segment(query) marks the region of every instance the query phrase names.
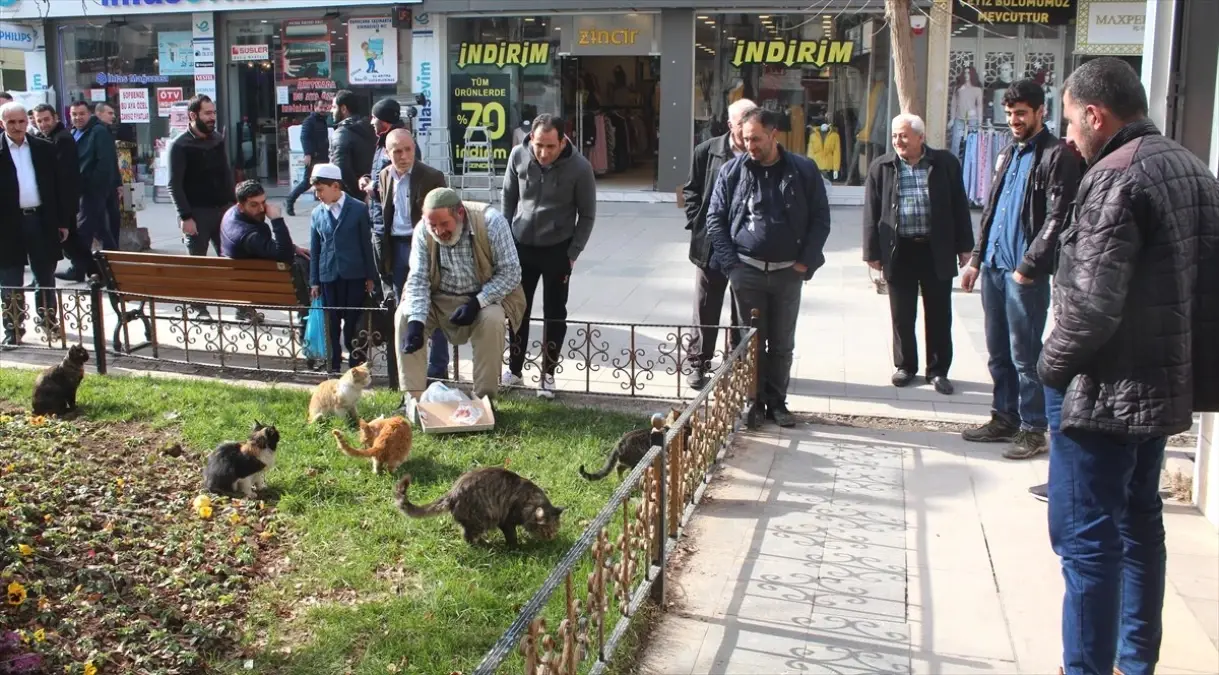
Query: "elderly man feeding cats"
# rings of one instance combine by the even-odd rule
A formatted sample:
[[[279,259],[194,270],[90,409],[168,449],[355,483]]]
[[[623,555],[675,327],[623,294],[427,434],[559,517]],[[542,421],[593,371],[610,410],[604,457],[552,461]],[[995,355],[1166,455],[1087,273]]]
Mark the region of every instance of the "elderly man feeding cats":
[[[505,318],[515,331],[524,317],[525,297],[520,285],[521,268],[508,221],[500,212],[484,203],[463,202],[457,192],[449,188],[434,188],[423,200],[421,226],[414,229],[409,271],[396,315],[397,339],[404,356],[398,360],[400,390],[417,394],[426,388],[426,353],[422,350],[426,336],[439,326],[452,344],[473,344],[475,397],[495,395],[505,342]]]

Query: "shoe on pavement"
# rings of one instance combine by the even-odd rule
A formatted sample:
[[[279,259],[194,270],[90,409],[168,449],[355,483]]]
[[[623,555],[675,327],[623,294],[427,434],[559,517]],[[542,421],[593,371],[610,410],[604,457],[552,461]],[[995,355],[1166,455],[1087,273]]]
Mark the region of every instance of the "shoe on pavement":
[[[1028,492],[1038,500],[1045,503],[1048,503],[1048,484],[1040,484],[1029,488]]]
[[[294,202],[288,202],[285,206],[285,214],[288,216],[296,216],[295,207]]]
[[[553,374],[544,374],[541,378],[537,392],[538,398],[552,399],[555,397],[556,385]]]
[[[991,420],[985,424],[975,428],[966,430],[961,433],[963,440],[971,442],[1012,442],[1020,428],[1009,423],[997,414],[992,414]]]
[[[944,376],[940,375],[936,375],[928,378],[928,382],[933,385],[934,389],[939,393],[946,396],[954,394],[954,388],[950,380]]]
[[[896,387],[906,387],[913,381],[914,375],[912,372],[902,369],[897,369],[891,377],[891,383]]]
[[[1048,446],[1044,432],[1030,431],[1021,430],[1016,433],[1013,439],[1013,446],[1002,454],[1005,459],[1019,460],[1030,459],[1048,452]]]
[[[706,386],[710,379],[709,375],[707,370],[701,366],[696,366],[692,372],[687,377],[687,385],[693,390],[700,391]]]
[[[70,268],[61,272],[58,271],[54,273],[55,278],[66,281],[78,283],[83,283],[85,280],[85,275],[74,268]]]
[[[194,315],[194,319],[200,321],[211,321],[212,319],[209,311],[205,305],[190,305],[190,310]]]
[[[524,382],[521,376],[513,373],[510,371],[505,371],[501,380],[501,386],[506,387],[520,387],[524,386]]]
[[[794,417],[788,410],[785,404],[778,404],[769,407],[768,412],[773,418],[777,425],[784,428],[789,428],[795,426],[796,421]]]
[[[252,309],[243,307],[237,309],[236,316],[237,321],[257,326],[262,324],[266,317],[262,313]]]

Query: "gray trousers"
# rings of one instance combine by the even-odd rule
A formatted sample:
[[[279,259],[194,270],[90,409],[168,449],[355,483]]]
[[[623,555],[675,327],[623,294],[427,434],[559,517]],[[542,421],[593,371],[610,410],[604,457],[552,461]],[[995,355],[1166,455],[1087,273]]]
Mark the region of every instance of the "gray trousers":
[[[791,268],[765,272],[746,264],[741,264],[730,273],[730,281],[739,317],[746,323],[754,309],[759,310],[759,383],[758,402],[770,406],[785,405],[793,357],[795,333],[804,279],[803,275]]]
[[[189,254],[193,256],[206,256],[209,242],[214,249],[217,256],[221,256],[220,227],[222,219],[231,205],[219,207],[197,207],[192,209],[192,215],[196,225],[197,235],[186,236],[185,239]]]

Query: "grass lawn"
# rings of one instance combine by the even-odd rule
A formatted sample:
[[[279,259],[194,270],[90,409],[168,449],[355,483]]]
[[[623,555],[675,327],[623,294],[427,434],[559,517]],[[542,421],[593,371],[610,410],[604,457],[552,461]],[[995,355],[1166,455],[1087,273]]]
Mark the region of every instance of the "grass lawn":
[[[159,668],[156,653],[140,668],[123,672],[252,672],[263,673],[469,673],[618,485],[614,478],[590,484],[576,473],[578,464],[599,465],[620,433],[644,423],[644,418],[510,397],[499,404],[498,429],[492,433],[435,437],[416,432],[411,458],[399,471],[413,474],[412,501],[423,504],[441,495],[462,472],[478,466],[505,465],[541,485],[556,505],[568,507],[559,538],[549,543],[535,542],[522,532],[522,551],[508,551],[496,531],[489,547],[471,548],[449,516],[425,520],[408,520],[392,503],[393,476],[373,476],[370,462],[341,455],[329,431],[340,423],[305,425],[308,391],[237,387],[214,382],[111,376],[85,378],[78,399],[84,412],[79,421],[49,424],[67,435],[84,426],[92,443],[122,444],[135,475],[141,462],[158,469],[139,473],[145,483],[164,475],[166,516],[208,531],[224,524],[236,508],[257,545],[248,556],[252,589],[233,588],[217,607],[235,614],[241,637],[203,656],[208,667]],[[203,526],[191,507],[208,451],[221,441],[244,439],[254,419],[277,426],[282,436],[264,507],[246,502],[235,507],[226,498],[212,497],[217,514]],[[97,474],[64,448],[54,432],[31,436],[16,447],[0,438],[0,469],[19,459],[29,471],[37,470],[37,452],[45,452],[57,469],[41,474],[70,487],[73,477]],[[0,399],[14,424],[31,424],[11,412],[16,405],[26,409],[35,372],[0,369]],[[368,419],[393,411],[400,399],[392,392],[378,392],[362,401],[361,412]],[[0,471],[0,527],[14,518],[14,475]],[[97,441],[99,426],[142,431],[156,442]],[[93,653],[101,673],[116,672],[117,658],[114,644],[97,644]],[[160,461],[161,445],[177,438],[185,451],[176,465]],[[56,508],[65,513],[89,509],[66,490]],[[200,551],[216,545],[217,555],[237,554],[186,528],[179,536],[203,537]],[[0,563],[17,560],[16,542],[0,553]],[[120,476],[127,469],[121,460],[107,462],[105,469]],[[50,484],[39,495],[60,495]],[[74,553],[69,540],[58,554]],[[269,528],[275,537],[257,536]]]

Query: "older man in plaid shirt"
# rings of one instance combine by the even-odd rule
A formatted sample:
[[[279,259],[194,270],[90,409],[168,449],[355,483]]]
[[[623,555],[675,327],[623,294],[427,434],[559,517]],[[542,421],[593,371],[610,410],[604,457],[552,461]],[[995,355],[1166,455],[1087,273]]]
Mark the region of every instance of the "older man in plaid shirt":
[[[414,228],[409,271],[396,316],[398,342],[404,355],[399,361],[399,380],[401,391],[416,395],[426,387],[426,354],[421,350],[426,336],[439,327],[452,344],[472,343],[474,362],[474,396],[494,395],[498,388],[498,376],[506,341],[505,320],[516,330],[524,315],[525,297],[520,285],[521,267],[508,221],[500,212],[484,203],[462,202],[457,192],[449,188],[435,188],[424,199],[420,222],[426,226]]]
[[[919,371],[917,341],[915,331],[919,294],[923,299],[927,360],[925,378],[940,394],[951,395],[954,389],[947,375],[952,361],[951,312],[952,279],[970,259],[974,243],[973,229],[959,161],[952,153],[924,146],[925,126],[920,117],[903,113],[893,120],[891,137],[894,150],[872,162],[866,183],[863,234],[864,261],[883,274],[887,282],[893,331],[893,353],[896,370],[890,381],[897,387],[909,386]]]

